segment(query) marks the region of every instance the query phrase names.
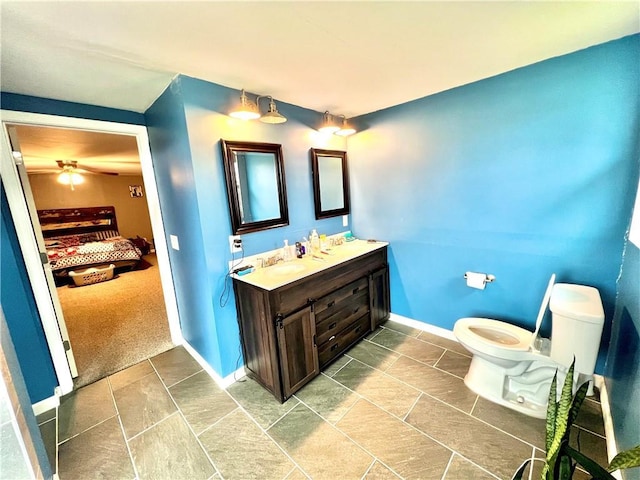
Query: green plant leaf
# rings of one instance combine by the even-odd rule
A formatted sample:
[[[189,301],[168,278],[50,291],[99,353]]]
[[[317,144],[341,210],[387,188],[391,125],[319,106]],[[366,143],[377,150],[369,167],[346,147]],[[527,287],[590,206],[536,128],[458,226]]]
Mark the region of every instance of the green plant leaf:
[[[568,417],[567,422],[567,430],[571,427],[577,416],[585,398],[586,398],[587,391],[589,386],[589,381],[580,386],[575,395],[573,399],[571,410]]]
[[[627,468],[631,468],[640,466],[640,445],[637,446],[625,451],[618,453],[613,459],[610,464],[608,469],[610,472],[618,469]]]
[[[555,425],[558,405],[556,400],[557,394],[557,368],[551,383],[549,394],[546,421],[546,431],[545,450],[549,452],[555,433]]]
[[[566,453],[576,460],[595,480],[616,480],[613,476],[597,463],[593,460],[583,454],[570,446],[566,444]]]
[[[570,457],[566,455],[559,456],[559,463],[558,475],[555,477],[559,480],[570,480],[572,475],[573,470],[571,461]]]
[[[558,403],[555,421],[555,430],[551,444],[547,451],[546,457],[549,464],[549,468],[553,471],[555,470],[555,460],[558,456],[561,444],[568,441],[568,435],[569,431],[567,427],[567,423],[573,402],[573,378],[575,357],[565,377],[560,399]]]

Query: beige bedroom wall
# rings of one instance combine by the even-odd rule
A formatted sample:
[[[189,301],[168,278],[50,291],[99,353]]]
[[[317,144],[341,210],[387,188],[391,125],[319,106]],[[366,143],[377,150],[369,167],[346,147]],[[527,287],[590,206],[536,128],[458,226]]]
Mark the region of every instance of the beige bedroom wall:
[[[73,192],[69,186],[59,184],[56,180],[58,174],[31,174],[29,179],[37,210],[46,209],[111,206],[115,207],[117,220],[120,233],[123,237],[130,238],[138,236],[151,240],[153,236],[142,176],[128,176],[84,175],[85,183],[76,186]],[[129,185],[141,185],[144,193],[143,197],[130,197]]]

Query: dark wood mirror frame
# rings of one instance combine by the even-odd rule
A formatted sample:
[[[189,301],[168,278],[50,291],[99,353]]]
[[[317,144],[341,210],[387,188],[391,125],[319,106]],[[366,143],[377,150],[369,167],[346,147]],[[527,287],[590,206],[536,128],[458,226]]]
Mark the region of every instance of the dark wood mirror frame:
[[[311,155],[311,165],[313,181],[315,217],[318,219],[333,217],[342,215],[346,215],[350,213],[350,197],[347,153],[343,151],[319,149],[312,148],[310,151]],[[342,207],[330,209],[323,207],[321,199],[322,197],[322,184],[320,176],[320,163],[325,158],[337,158],[341,160],[342,200]]]
[[[230,141],[221,139],[221,145],[231,220],[233,234],[237,235],[289,225],[284,163],[281,145],[277,144],[252,142]],[[243,221],[243,206],[248,202],[248,198],[242,199],[240,185],[235,164],[236,154],[248,153],[273,154],[276,184],[273,188],[277,191],[279,210],[278,216],[261,220],[249,221]]]

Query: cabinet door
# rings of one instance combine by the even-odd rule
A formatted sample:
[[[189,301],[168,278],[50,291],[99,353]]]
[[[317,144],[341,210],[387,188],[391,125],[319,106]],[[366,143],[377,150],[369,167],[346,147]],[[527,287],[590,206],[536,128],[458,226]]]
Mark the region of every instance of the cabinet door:
[[[382,268],[373,272],[370,276],[370,295],[371,327],[372,331],[389,318],[390,310],[390,299],[389,276],[388,265]]]
[[[290,315],[278,321],[276,329],[280,354],[283,394],[284,399],[289,397],[305,384],[319,374],[319,367],[317,349],[315,342],[315,319],[311,307],[309,306]]]

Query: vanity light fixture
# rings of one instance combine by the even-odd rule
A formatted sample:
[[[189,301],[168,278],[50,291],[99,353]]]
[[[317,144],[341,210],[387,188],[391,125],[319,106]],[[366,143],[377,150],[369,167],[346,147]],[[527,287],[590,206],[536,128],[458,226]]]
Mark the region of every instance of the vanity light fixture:
[[[244,89],[242,89],[240,99],[240,103],[228,114],[232,117],[244,120],[251,120],[260,118],[260,113],[257,104],[249,100],[246,94]]]
[[[244,120],[251,120],[260,119],[261,122],[271,124],[283,123],[287,121],[286,117],[279,113],[275,104],[275,102],[271,96],[257,96],[255,102],[251,101],[243,88],[241,92],[240,103],[228,114],[233,117]],[[270,100],[267,113],[263,115],[260,112],[260,105],[259,101],[263,98],[267,98]]]
[[[335,132],[336,135],[343,136],[347,136],[351,135],[356,132],[355,128],[348,123],[346,117],[343,115],[338,115],[343,119],[342,124],[339,130]]]
[[[325,111],[323,115],[323,120],[321,125],[318,131],[324,133],[335,133],[340,129],[340,125],[336,121],[333,115],[331,115],[329,111]]]
[[[267,98],[270,100],[268,110],[265,114],[260,117],[259,120],[264,123],[273,124],[285,123],[288,119],[278,112],[275,102],[271,96],[257,96],[256,103],[259,111],[259,100],[262,98]]]

